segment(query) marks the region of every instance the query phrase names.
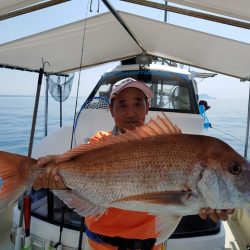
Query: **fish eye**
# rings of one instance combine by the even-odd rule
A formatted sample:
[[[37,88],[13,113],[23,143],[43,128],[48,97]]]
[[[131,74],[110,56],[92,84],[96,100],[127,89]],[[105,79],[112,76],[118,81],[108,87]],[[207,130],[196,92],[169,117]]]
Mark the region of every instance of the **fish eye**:
[[[235,162],[233,162],[229,167],[229,172],[234,175],[239,175],[241,173],[242,169],[241,165],[239,163]]]

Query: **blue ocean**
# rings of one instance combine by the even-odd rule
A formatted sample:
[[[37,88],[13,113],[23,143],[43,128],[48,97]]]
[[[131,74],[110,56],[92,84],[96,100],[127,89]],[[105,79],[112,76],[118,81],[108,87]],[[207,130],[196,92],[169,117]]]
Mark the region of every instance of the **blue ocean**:
[[[31,128],[33,109],[34,109],[35,97],[31,96],[0,96],[0,150],[27,155]],[[224,100],[214,99],[208,99],[208,103],[211,107],[206,113],[210,123],[212,124],[212,128],[208,128],[205,132],[207,134],[221,139],[229,144],[238,152],[242,155],[244,155],[247,118],[247,99]],[[48,133],[51,133],[58,129],[60,125],[60,118],[59,116],[60,104],[50,97],[49,102],[49,116]],[[62,105],[63,121],[63,125],[72,125],[74,117],[76,97],[69,97]],[[41,97],[39,104],[39,108],[34,143],[38,143],[44,136],[44,120],[45,98]],[[85,99],[81,96],[78,100],[77,110],[79,110]]]
[[[0,150],[27,155],[28,151],[30,136],[35,100],[35,96],[0,96]],[[60,126],[60,107],[59,102],[55,101],[51,96],[48,103],[48,134],[49,134],[57,130]],[[41,97],[39,102],[39,106],[36,125],[34,144],[39,142],[44,136],[45,118],[44,112],[45,108],[45,97]],[[70,96],[62,105],[62,125],[69,125],[73,124],[76,98]],[[78,103],[82,104],[86,98],[79,98]],[[80,105],[78,109],[80,109]]]

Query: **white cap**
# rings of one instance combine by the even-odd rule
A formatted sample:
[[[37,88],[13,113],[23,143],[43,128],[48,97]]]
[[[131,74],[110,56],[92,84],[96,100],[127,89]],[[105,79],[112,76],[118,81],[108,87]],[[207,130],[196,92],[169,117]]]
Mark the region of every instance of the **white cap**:
[[[127,88],[132,87],[137,88],[143,92],[148,99],[150,99],[153,97],[153,93],[151,89],[143,82],[136,80],[132,78],[126,78],[119,81],[114,84],[110,95],[110,100],[114,99],[121,91]]]

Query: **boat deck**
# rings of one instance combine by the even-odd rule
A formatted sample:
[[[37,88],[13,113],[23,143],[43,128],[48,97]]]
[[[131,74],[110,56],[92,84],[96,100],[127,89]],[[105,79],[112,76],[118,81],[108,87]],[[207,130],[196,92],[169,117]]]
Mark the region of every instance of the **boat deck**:
[[[15,249],[14,248],[14,246],[10,240],[10,235],[7,236],[3,239],[0,241],[0,249],[9,250]]]
[[[225,248],[223,249],[210,249],[213,250],[249,250],[250,248],[250,238],[248,234],[250,233],[250,232],[246,232],[244,225],[242,228],[242,224],[238,223],[242,221],[238,219],[242,217],[242,213],[237,211],[232,217],[231,219],[226,222],[223,222],[226,234],[225,244]],[[10,225],[5,226],[4,232],[2,229],[3,229],[3,224],[1,224],[0,230],[0,245],[0,249],[9,250],[10,250],[14,249],[14,245],[11,243],[10,236],[10,229],[11,231]],[[245,219],[244,216],[243,219]]]
[[[250,248],[250,222],[249,217],[246,213],[246,212],[240,209],[241,210],[236,211],[232,218],[226,222],[223,222],[225,228],[226,234],[226,249],[232,249],[239,250],[237,249],[244,250],[249,250]]]
[[[226,233],[225,248],[223,249],[215,249],[218,250],[246,250],[250,249],[250,248],[248,248],[250,244],[250,239],[248,239],[242,231],[237,222],[238,221],[232,220],[227,221],[229,222],[223,222],[223,223]],[[5,232],[5,236],[0,240],[0,249],[10,250],[14,249],[14,245],[11,243],[10,238],[10,234]]]

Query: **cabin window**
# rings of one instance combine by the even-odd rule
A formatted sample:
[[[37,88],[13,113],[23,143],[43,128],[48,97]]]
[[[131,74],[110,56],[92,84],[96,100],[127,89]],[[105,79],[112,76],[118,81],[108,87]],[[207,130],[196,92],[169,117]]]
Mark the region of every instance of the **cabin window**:
[[[191,109],[188,88],[184,86],[180,86],[179,82],[178,81],[164,80],[159,80],[156,84],[152,84],[152,90],[153,90],[155,94],[153,100],[152,98],[151,107],[156,108],[166,109],[177,110],[183,110],[190,111]]]
[[[108,100],[113,84],[116,82],[124,78],[129,77],[143,81],[151,88],[154,93],[154,97],[151,99],[150,110],[169,112],[199,113],[192,82],[188,75],[177,73],[164,71],[148,70],[133,70],[127,71],[112,72],[106,73],[101,79],[89,97],[89,99],[96,97],[106,97]]]
[[[109,94],[111,90],[112,86],[112,84],[108,82],[106,84],[102,84],[98,89],[96,93],[96,96],[101,97],[109,98]]]

